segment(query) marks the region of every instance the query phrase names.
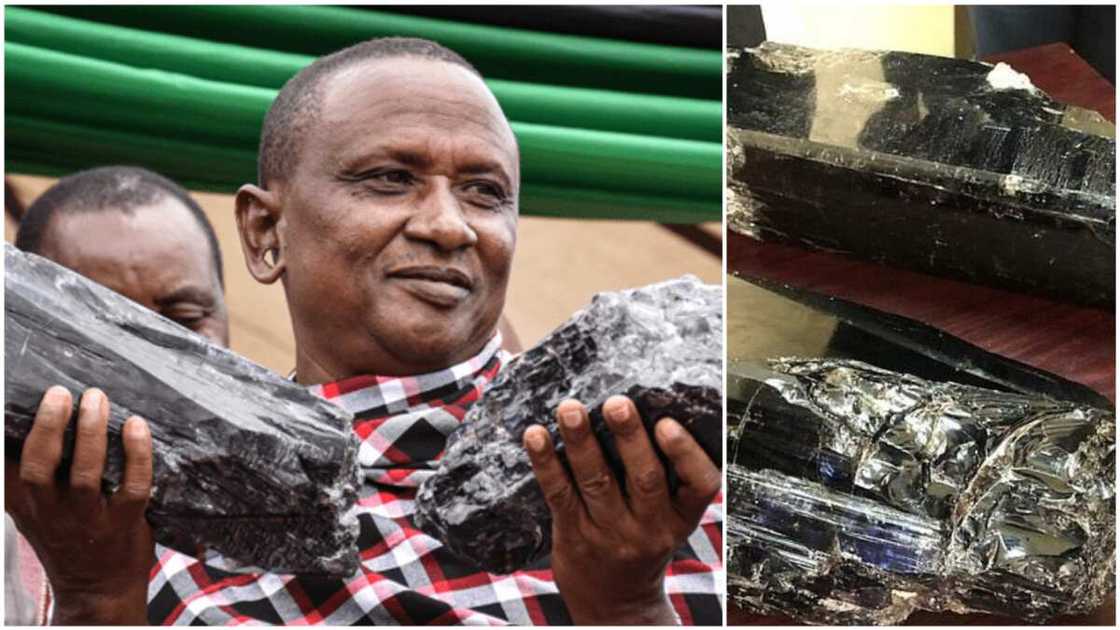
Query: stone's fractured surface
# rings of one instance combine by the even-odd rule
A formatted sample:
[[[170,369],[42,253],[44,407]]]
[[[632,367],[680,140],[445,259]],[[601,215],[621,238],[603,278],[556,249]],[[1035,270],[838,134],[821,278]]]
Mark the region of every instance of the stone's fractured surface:
[[[562,454],[563,446],[553,414],[560,402],[573,397],[591,408],[593,429],[618,479],[623,480],[622,463],[601,413],[601,405],[610,395],[623,394],[633,398],[650,433],[656,421],[668,416],[681,421],[715,462],[722,462],[722,292],[719,287],[702,284],[691,276],[642,288],[596,295],[591,304],[535,346],[510,362],[466,416],[463,426],[451,436],[437,474],[420,487],[417,502],[417,524],[458,554],[492,573],[511,573],[550,552],[551,518],[521,441],[524,431],[535,423],[545,425]]]
[[[1092,612],[1114,588],[1115,520],[1114,413],[1099,408],[949,383],[936,383],[846,359],[781,359],[763,365],[739,364],[729,369],[730,389],[743,413],[729,443],[728,499],[729,595],[742,608],[822,624],[894,624],[916,610],[993,613],[1040,623],[1059,615]]]
[[[299,386],[224,349],[108,289],[41,257],[20,252],[5,244],[5,436],[9,454],[17,453],[30,428],[44,391],[54,384],[65,386],[77,398],[87,387],[103,388],[111,402],[110,437],[103,483],[106,492],[113,492],[120,482],[124,458],[119,432],[126,418],[135,413],[149,421],[154,449],[154,486],[147,514],[158,540],[193,556],[199,543],[241,563],[284,573],[351,574],[357,567],[357,521],[346,514],[356,501],[359,480],[351,415]],[[64,466],[69,466],[74,426],[67,429]]]
[[[766,42],[760,48],[728,51],[729,227],[757,238],[782,240],[853,254],[876,261],[1008,288],[1032,291],[1093,304],[1111,304],[1114,299],[1115,187],[1115,129],[1098,114],[1053,101],[1008,67],[910,53],[812,49]]]

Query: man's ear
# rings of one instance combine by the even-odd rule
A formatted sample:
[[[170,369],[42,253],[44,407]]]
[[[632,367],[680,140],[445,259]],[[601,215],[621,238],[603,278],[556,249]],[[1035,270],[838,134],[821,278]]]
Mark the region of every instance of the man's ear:
[[[236,197],[236,220],[241,243],[248,271],[259,283],[272,284],[283,275],[286,262],[282,240],[279,230],[281,210],[277,193],[251,184],[244,184],[238,191]]]

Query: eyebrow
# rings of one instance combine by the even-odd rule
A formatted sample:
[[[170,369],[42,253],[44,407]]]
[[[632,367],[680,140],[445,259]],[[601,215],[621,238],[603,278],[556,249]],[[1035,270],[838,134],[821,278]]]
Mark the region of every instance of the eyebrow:
[[[425,155],[419,152],[403,149],[391,149],[386,152],[390,158],[403,164],[409,166],[416,168],[429,168],[433,162]]]
[[[487,160],[467,162],[459,168],[459,171],[466,174],[482,174],[496,172],[504,174],[505,170],[500,163]]]
[[[214,298],[211,292],[200,287],[191,285],[179,288],[166,295],[156,299],[155,302],[160,307],[182,302],[193,302],[205,307],[209,307],[214,305]]]

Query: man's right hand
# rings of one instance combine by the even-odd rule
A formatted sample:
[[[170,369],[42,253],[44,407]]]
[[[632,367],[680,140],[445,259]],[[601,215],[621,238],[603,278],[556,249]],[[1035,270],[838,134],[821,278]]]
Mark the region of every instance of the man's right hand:
[[[33,426],[24,443],[19,463],[6,462],[5,487],[5,508],[35,550],[45,570],[55,596],[54,623],[94,625],[113,624],[147,625],[146,603],[149,572],[153,562],[154,542],[144,514],[152,487],[152,454],[151,437],[146,421],[133,415],[123,426],[125,465],[119,489],[108,498],[100,490],[106,455],[109,402],[103,391],[88,389],[81,398],[72,463],[67,479],[57,476],[63,450],[63,438],[72,408],[72,396],[64,387],[51,387],[42,399]]]

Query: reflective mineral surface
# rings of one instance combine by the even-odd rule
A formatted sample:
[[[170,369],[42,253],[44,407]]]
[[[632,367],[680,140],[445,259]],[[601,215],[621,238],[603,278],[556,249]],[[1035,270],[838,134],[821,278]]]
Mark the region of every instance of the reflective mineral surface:
[[[1107,305],[1114,302],[1115,186],[1115,129],[1101,115],[1054,101],[1035,88],[1027,77],[1006,66],[900,52],[852,50],[821,50],[767,42],[759,47],[728,51],[728,227],[760,239],[782,240],[855,255],[884,263],[1001,287],[1042,293],[1062,299]]]
[[[1093,611],[1114,588],[1114,412],[1103,407],[947,382],[936,382],[849,359],[785,359],[731,362],[728,376],[729,442],[728,493],[729,597],[740,608],[820,624],[888,624],[901,622],[915,610],[992,613],[1039,623],[1060,615]]]
[[[544,557],[551,548],[551,518],[521,441],[524,431],[534,423],[546,426],[563,457],[563,443],[554,418],[555,409],[564,399],[575,398],[589,407],[593,429],[618,479],[624,480],[620,458],[599,409],[609,396],[622,393],[633,399],[649,432],[661,417],[678,418],[717,464],[722,463],[722,372],[723,350],[722,290],[689,276],[640,288],[596,295],[591,303],[538,344],[509,362],[465,418],[462,427],[452,434],[437,473],[420,487],[417,499],[417,524],[464,558],[493,573],[509,573]]]
[[[1034,621],[1094,610],[1113,588],[1113,407],[1109,399],[1083,385],[987,351],[924,323],[836,298],[772,282],[731,276],[727,278],[728,425],[728,538],[729,608],[735,612],[813,623],[898,623],[911,615],[929,622],[939,613],[975,611]]]

